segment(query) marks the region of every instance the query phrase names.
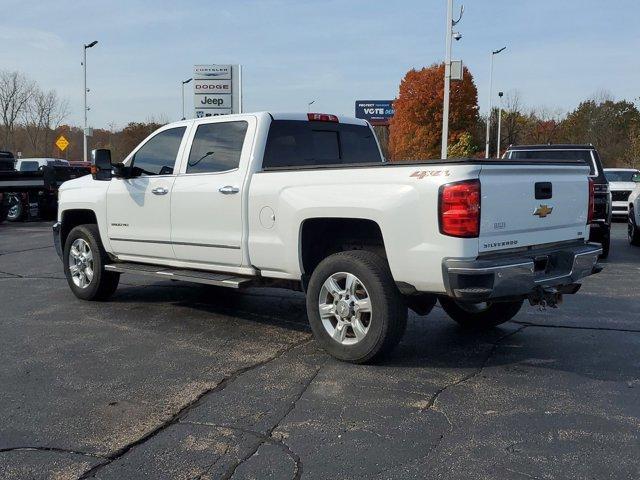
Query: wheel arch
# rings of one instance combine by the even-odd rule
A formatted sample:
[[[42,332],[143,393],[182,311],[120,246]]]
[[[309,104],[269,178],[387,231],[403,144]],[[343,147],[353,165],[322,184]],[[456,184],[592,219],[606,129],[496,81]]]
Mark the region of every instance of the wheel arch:
[[[366,250],[371,251],[386,259],[386,250],[382,230],[377,222],[371,219],[347,217],[312,217],[303,220],[300,225],[298,246],[300,267],[304,285],[315,268],[323,259],[332,254],[349,250]]]
[[[98,225],[97,216],[94,210],[88,209],[69,209],[61,212],[60,218],[62,223],[60,233],[60,244],[64,250],[64,247],[68,236],[72,229],[80,225],[87,224],[93,224]]]

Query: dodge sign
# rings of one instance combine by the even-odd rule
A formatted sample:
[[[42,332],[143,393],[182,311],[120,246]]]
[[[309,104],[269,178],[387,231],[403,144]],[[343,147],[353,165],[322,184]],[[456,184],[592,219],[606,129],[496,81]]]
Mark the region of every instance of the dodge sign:
[[[195,117],[199,118],[234,113],[241,113],[242,109],[241,102],[241,71],[239,65],[222,65],[212,64],[210,65],[195,65],[193,72],[193,86]]]

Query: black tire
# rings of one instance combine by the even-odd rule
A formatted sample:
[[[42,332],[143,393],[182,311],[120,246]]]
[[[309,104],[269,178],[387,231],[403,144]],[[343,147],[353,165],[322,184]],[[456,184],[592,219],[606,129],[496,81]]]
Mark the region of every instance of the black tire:
[[[118,273],[105,271],[104,267],[109,260],[101,242],[98,227],[93,224],[88,224],[74,227],[66,238],[64,248],[63,263],[65,275],[68,283],[73,293],[79,298],[85,300],[106,300],[114,293],[118,286],[120,274]],[[92,255],[93,263],[93,274],[91,279],[87,281],[86,287],[76,284],[71,273],[69,260],[74,242],[79,239],[84,241],[88,246]]]
[[[468,305],[462,304],[448,297],[439,297],[440,304],[449,317],[465,328],[477,330],[484,330],[493,328],[510,320],[519,312],[523,304],[523,300],[506,302],[487,302],[484,308],[473,304]]]
[[[611,244],[610,235],[610,226],[606,226],[608,227],[603,227],[602,237],[600,242],[602,247],[603,252],[600,256],[601,259],[607,259],[609,255],[610,251],[610,242]]]
[[[640,229],[637,224],[635,220],[635,215],[634,210],[631,205],[629,209],[628,226],[628,239],[630,244],[634,246],[640,246]]]
[[[18,222],[23,220],[25,216],[25,209],[22,200],[19,195],[9,194],[9,208],[7,216],[7,220],[10,222]]]
[[[323,260],[316,268],[311,276],[307,291],[307,314],[315,337],[322,347],[334,357],[344,361],[358,364],[372,361],[390,352],[400,341],[406,328],[407,320],[407,306],[393,279],[386,260],[371,252],[365,251],[348,251],[331,255]],[[332,337],[322,320],[319,310],[321,292],[328,291],[322,287],[334,275],[339,276],[345,274],[355,276],[359,286],[351,298],[358,300],[358,296],[367,296],[370,302],[370,313],[355,313],[366,325],[367,330],[362,338],[358,339],[352,326],[345,327],[346,334],[343,341],[354,341],[354,344],[345,344]],[[327,322],[335,322],[335,314],[328,314]],[[339,306],[334,303],[336,310]]]

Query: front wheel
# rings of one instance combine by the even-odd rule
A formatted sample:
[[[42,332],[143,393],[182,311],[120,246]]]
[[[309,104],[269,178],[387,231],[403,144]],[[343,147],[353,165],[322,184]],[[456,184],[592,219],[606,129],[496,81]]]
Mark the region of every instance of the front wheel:
[[[118,286],[120,273],[107,272],[104,268],[108,258],[101,242],[97,225],[88,224],[79,226],[72,229],[65,242],[63,259],[65,276],[72,291],[78,298],[85,300],[106,300],[114,293]]]
[[[465,328],[482,330],[489,329],[504,323],[512,319],[520,310],[523,304],[523,300],[504,302],[495,302],[469,303],[459,302],[447,297],[440,297],[439,302],[443,309],[448,315],[452,319]]]
[[[628,224],[628,239],[630,244],[634,246],[640,246],[640,230],[635,219],[635,213],[633,207],[630,207],[629,211]]]
[[[348,251],[329,256],[318,265],[311,276],[307,292],[307,312],[314,335],[323,348],[333,356],[341,360],[356,363],[364,363],[375,359],[392,350],[400,340],[406,327],[407,317],[407,307],[401,294],[396,286],[386,261],[379,256],[367,251]]]

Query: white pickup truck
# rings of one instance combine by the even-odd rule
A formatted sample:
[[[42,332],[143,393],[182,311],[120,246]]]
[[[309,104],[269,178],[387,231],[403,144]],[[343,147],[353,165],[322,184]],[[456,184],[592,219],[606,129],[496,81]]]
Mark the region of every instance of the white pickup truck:
[[[116,289],[121,273],[134,273],[227,287],[276,286],[306,291],[308,318],[316,338],[325,349],[339,359],[358,363],[369,361],[393,348],[404,334],[408,308],[426,316],[438,299],[448,315],[464,326],[489,328],[512,319],[527,298],[531,304],[557,305],[563,293],[576,293],[580,279],[599,271],[600,246],[586,242],[593,194],[588,178],[589,167],[578,161],[441,160],[407,163],[385,162],[370,124],[361,120],[324,114],[272,114],[264,112],[182,121],[163,126],[142,142],[122,163],[112,164],[109,150],[94,150],[92,175],[64,183],[59,192],[59,213],[53,236],[72,292],[85,300],[107,299]]]

